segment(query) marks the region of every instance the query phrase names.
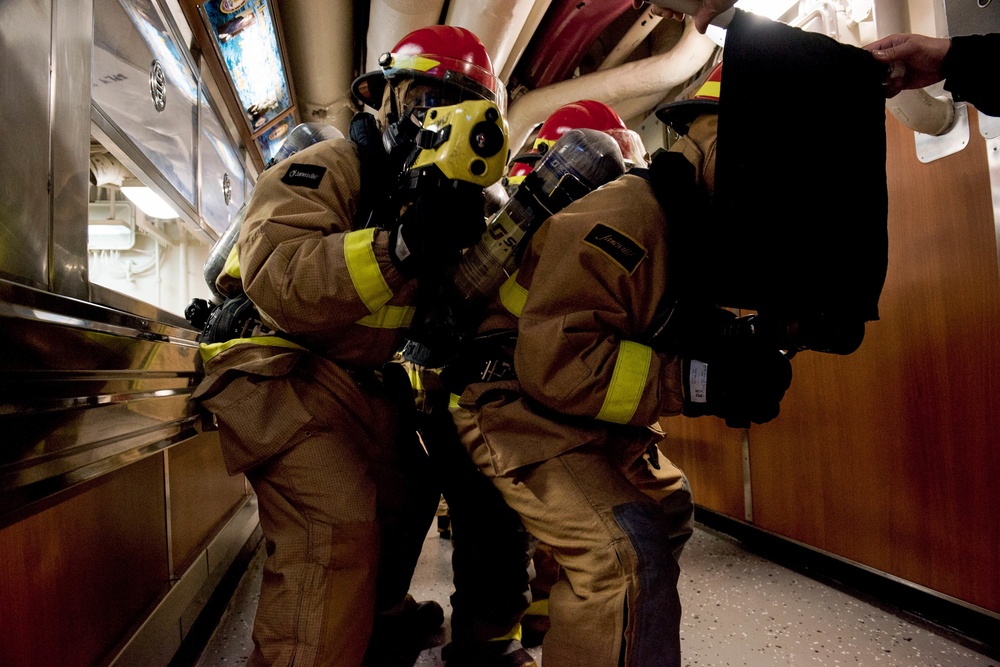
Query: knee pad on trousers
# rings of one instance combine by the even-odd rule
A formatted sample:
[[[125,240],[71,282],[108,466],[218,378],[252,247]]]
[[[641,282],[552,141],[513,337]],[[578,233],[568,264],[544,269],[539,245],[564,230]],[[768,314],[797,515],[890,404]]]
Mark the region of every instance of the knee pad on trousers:
[[[613,510],[615,521],[628,537],[636,556],[634,579],[639,589],[629,596],[627,639],[629,660],[627,664],[641,665],[654,664],[675,665],[680,661],[679,629],[681,609],[677,588],[679,568],[674,552],[672,538],[677,527],[660,505],[652,503],[630,503],[617,506]]]
[[[694,506],[690,486],[686,477],[682,481],[682,487],[661,500],[660,506],[665,514],[670,527],[670,537],[674,558],[679,559],[685,545],[693,533]]]

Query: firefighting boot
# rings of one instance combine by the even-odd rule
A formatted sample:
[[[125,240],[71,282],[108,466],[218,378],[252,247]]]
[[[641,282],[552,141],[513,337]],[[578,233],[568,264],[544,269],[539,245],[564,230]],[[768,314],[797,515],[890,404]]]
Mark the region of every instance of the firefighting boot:
[[[412,667],[420,651],[432,645],[439,640],[436,636],[442,629],[444,615],[442,607],[434,601],[417,602],[408,594],[403,602],[392,609],[377,614],[369,644],[363,663],[363,667]]]
[[[548,598],[534,600],[522,616],[521,621],[523,635],[522,639],[524,645],[533,647],[541,645],[545,635],[551,626],[548,611]],[[537,594],[533,590],[533,595]]]
[[[535,660],[523,647],[519,639],[504,639],[482,642],[476,642],[450,643],[443,648],[442,655],[446,667],[537,667]]]
[[[391,642],[421,642],[442,629],[444,614],[442,607],[435,601],[417,602],[409,593],[401,604],[394,609],[380,613],[376,616],[373,632],[373,639]]]

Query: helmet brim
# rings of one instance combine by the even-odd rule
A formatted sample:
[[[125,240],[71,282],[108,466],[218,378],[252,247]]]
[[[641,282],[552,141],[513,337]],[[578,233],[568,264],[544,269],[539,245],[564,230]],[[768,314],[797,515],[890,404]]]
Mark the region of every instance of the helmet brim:
[[[354,96],[368,106],[375,109],[381,108],[386,80],[382,70],[373,70],[359,76],[352,82],[351,89]]]
[[[696,99],[671,102],[663,105],[656,109],[655,114],[658,120],[672,127],[686,127],[696,118],[702,114],[719,113],[719,102],[715,100]]]

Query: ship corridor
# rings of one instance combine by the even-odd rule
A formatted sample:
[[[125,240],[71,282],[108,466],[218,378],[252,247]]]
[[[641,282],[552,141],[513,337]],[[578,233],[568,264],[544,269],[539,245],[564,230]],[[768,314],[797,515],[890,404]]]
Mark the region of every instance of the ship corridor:
[[[614,107],[652,155],[676,139],[651,110],[676,98],[723,57],[720,45],[687,24],[656,18],[625,0],[390,0],[313,2],[309,0],[11,0],[0,3],[0,126],[5,128],[0,188],[0,667],[226,667],[246,663],[264,555],[256,499],[244,475],[228,475],[215,422],[190,398],[202,378],[197,327],[183,315],[194,299],[214,299],[213,248],[232,233],[261,173],[294,125],[321,118],[342,134],[358,106],[347,96],[351,81],[408,30],[427,24],[474,24],[500,55],[493,60],[503,82],[520,81],[507,112],[513,150],[531,145],[531,135],[557,105],[593,96]],[[852,355],[801,353],[778,419],[750,428],[729,428],[718,418],[663,418],[665,455],[686,473],[695,496],[697,529],[681,560],[682,654],[687,667],[929,666],[1000,667],[1000,409],[1000,120],[946,96],[935,98],[956,123],[931,141],[891,107],[885,111],[888,271],[878,304],[879,319],[865,325],[864,344]],[[856,46],[897,31],[946,36],[1000,31],[1000,0],[788,0],[779,19]],[[255,7],[261,20],[243,35],[265,38],[279,85],[260,86],[260,103],[244,104],[224,52],[245,42],[230,38],[250,20],[213,24],[221,5]],[[399,665],[439,665],[447,631],[451,544],[431,525],[411,591],[419,599],[436,599],[446,610],[445,628],[415,655],[401,655]],[[840,126],[809,127],[796,136],[817,162],[858,148]],[[858,203],[845,175],[819,183],[813,209]],[[772,103],[777,114],[801,114],[791,91]],[[408,3],[428,13],[404,15]]]
[[[766,548],[751,549],[727,535],[699,523],[682,557],[679,587],[684,610],[681,633],[684,667],[754,667],[864,665],[891,667],[998,667],[1000,661],[976,650],[990,649],[882,603],[863,591],[795,571],[765,557]],[[252,651],[252,626],[262,570],[263,550],[256,551],[245,572],[231,588],[232,596],[205,611],[203,622],[178,653],[170,667],[243,667]],[[426,538],[410,592],[419,600],[437,600],[445,610],[445,627],[422,646],[398,654],[383,667],[433,667],[443,665],[441,649],[449,640],[451,577],[451,542],[432,527]],[[527,646],[541,666],[545,658],[539,646]]]

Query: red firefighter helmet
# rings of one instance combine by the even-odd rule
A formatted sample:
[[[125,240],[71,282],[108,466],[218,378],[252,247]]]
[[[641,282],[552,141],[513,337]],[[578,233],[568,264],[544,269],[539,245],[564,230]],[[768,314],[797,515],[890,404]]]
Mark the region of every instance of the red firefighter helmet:
[[[578,128],[588,128],[607,132],[613,130],[622,130],[627,129],[624,123],[614,110],[600,102],[592,100],[581,100],[561,106],[547,118],[542,125],[533,146],[534,150],[543,154],[568,130]]]
[[[533,159],[531,163],[520,161],[516,156],[510,167],[505,181],[507,186],[515,186],[520,184],[528,174],[533,171]]]
[[[506,113],[506,91],[502,82],[495,76],[491,60],[484,46],[477,36],[465,28],[441,25],[435,25],[416,30],[403,37],[391,51],[380,55],[379,68],[361,75],[352,84],[352,92],[367,105],[376,109],[381,107],[386,80],[393,86],[407,80],[426,85],[432,90],[421,106],[444,106],[470,99],[481,99],[495,102],[502,112]]]
[[[662,122],[672,127],[681,134],[686,133],[689,125],[697,116],[708,113],[718,113],[721,91],[722,61],[713,67],[705,77],[694,84],[691,88],[694,91],[686,95],[682,92],[681,99],[663,105],[656,110],[656,117]]]
[[[562,106],[553,112],[543,123],[534,142],[531,151],[514,157],[508,173],[507,182],[510,186],[517,185],[532,171],[534,163],[539,159],[570,129],[592,129],[602,131],[613,137],[621,149],[623,157],[627,165],[645,165],[645,150],[637,134],[627,128],[624,122],[612,108],[601,102],[593,100],[580,100]]]

